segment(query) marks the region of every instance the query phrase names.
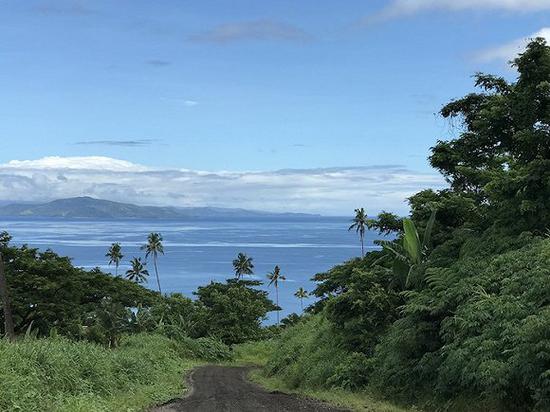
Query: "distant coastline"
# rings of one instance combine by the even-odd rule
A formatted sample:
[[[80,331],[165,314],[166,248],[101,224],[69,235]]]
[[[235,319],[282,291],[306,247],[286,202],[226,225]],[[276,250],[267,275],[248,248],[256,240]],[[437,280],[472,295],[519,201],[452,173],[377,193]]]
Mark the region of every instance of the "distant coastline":
[[[234,208],[202,207],[177,207],[141,206],[133,204],[117,202],[89,197],[76,197],[72,198],[62,199],[40,204],[22,203],[10,203],[0,206],[0,217],[41,218],[86,219],[172,219],[181,220],[224,219],[230,218],[235,219],[314,219],[324,217],[317,214],[295,213],[277,213]]]

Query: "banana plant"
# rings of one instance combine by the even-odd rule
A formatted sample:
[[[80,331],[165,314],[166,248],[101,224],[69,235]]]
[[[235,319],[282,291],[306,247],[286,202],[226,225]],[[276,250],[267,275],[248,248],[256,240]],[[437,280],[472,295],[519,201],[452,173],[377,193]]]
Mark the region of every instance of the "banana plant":
[[[391,253],[394,257],[392,269],[395,275],[405,280],[405,287],[409,287],[412,283],[412,274],[415,268],[426,260],[436,215],[436,210],[434,209],[431,214],[422,238],[419,234],[414,222],[408,218],[403,219],[403,236],[400,242],[379,241],[375,242],[384,248],[383,249]]]

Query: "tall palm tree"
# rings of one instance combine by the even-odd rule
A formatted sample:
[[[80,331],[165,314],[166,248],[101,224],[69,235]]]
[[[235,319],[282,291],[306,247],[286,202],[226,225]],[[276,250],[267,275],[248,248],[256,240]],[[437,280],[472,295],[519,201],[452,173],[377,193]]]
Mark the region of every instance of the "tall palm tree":
[[[153,257],[153,261],[159,292],[162,294],[160,282],[159,278],[157,262],[158,254],[164,254],[163,246],[162,243],[163,239],[161,233],[150,233],[148,236],[148,243],[140,248],[146,251],[145,257],[148,258],[151,254]]]
[[[303,300],[304,298],[308,298],[308,292],[302,287],[301,287],[295,292],[294,296],[300,299],[301,306],[301,310],[303,313]]]
[[[347,231],[351,231],[353,228],[359,234],[361,245],[361,254],[364,258],[364,236],[366,229],[368,226],[368,220],[366,212],[363,207],[359,209],[355,209],[355,216],[352,224]]]
[[[120,262],[124,256],[121,252],[121,245],[118,243],[114,243],[109,247],[108,251],[105,256],[109,258],[109,265],[114,264],[115,264],[115,276],[118,276],[118,269]]]
[[[149,275],[149,273],[144,264],[141,260],[141,258],[134,257],[130,262],[131,268],[126,271],[126,278],[137,283],[144,283]]]
[[[278,265],[274,268],[273,272],[268,273],[267,277],[270,281],[268,285],[269,286],[274,285],[276,292],[276,303],[278,308],[277,311],[277,324],[278,326],[280,322],[280,318],[279,314],[280,310],[279,303],[279,297],[278,293],[279,281],[283,281],[286,280],[286,277],[280,273],[280,269]]]
[[[239,253],[236,258],[232,262],[236,278],[239,279],[244,275],[252,275],[254,266],[252,262],[253,258],[249,257],[243,253]]]
[[[11,341],[15,340],[14,324],[13,317],[10,294],[8,288],[4,267],[2,252],[3,248],[7,247],[12,237],[6,232],[4,231],[0,233],[0,294],[2,301],[2,305],[4,317],[4,328],[5,336]]]

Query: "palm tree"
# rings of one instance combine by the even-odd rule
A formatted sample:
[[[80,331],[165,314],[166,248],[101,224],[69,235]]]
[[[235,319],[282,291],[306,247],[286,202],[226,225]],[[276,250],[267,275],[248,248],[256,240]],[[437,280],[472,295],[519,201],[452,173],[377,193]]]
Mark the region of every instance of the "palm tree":
[[[355,209],[356,215],[352,221],[352,225],[348,229],[350,232],[353,228],[359,234],[361,245],[361,254],[364,258],[364,236],[366,229],[368,226],[368,220],[366,212],[364,209],[365,208]]]
[[[300,299],[301,306],[301,310],[303,313],[303,300],[304,298],[308,298],[308,292],[302,287],[301,287],[295,292],[294,296]]]
[[[239,253],[236,258],[232,262],[236,278],[239,279],[244,275],[252,275],[254,266],[252,262],[253,258],[249,257],[243,253]]]
[[[113,243],[108,250],[108,251],[105,256],[109,258],[109,262],[108,264],[110,265],[114,263],[115,265],[115,276],[118,276],[118,269],[120,262],[124,256],[121,252],[121,247],[119,243]]]
[[[162,242],[163,240],[161,233],[150,233],[148,236],[148,243],[140,248],[146,251],[145,257],[148,258],[151,254],[153,257],[153,261],[159,292],[162,294],[161,288],[158,271],[157,262],[158,254],[164,254]]]
[[[144,264],[141,260],[141,258],[134,257],[130,262],[131,268],[126,271],[126,278],[137,283],[141,283],[145,282],[149,274],[148,270],[146,269]]]
[[[277,309],[277,324],[278,326],[280,322],[279,315],[280,310],[279,303],[279,297],[278,293],[279,281],[283,281],[286,280],[286,277],[280,273],[280,269],[278,265],[274,268],[273,272],[268,273],[267,277],[270,281],[268,285],[269,286],[274,285],[276,292],[276,304],[278,308]]]

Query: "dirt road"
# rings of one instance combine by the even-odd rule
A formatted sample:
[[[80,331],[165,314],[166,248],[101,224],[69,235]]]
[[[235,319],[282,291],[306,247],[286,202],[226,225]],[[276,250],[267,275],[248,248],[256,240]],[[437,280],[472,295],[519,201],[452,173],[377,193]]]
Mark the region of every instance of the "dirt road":
[[[324,412],[343,411],[313,401],[278,392],[269,392],[250,382],[245,378],[250,368],[233,367],[205,366],[197,369],[191,374],[190,381],[192,388],[190,394],[185,398],[173,401],[153,410],[153,412],[181,412],[185,411],[204,412],[251,412],[266,411],[281,412],[285,411]]]

